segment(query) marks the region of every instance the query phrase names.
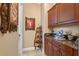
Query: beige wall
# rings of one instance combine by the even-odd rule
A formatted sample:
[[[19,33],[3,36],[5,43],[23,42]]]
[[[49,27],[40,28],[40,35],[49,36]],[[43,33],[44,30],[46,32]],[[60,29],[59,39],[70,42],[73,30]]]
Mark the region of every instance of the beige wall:
[[[49,28],[48,30],[48,10],[54,6],[56,4],[54,3],[45,3],[47,4],[43,4],[44,11],[43,9],[44,12],[43,16],[44,14],[43,19],[43,24],[42,22],[43,26],[43,31],[44,33],[48,33],[51,32]]]
[[[39,27],[37,26],[41,25],[41,17],[40,19],[41,15],[40,16],[41,11],[40,4],[35,4],[31,3],[33,4],[28,3],[30,4],[27,3],[25,4],[23,4],[23,24],[24,30],[24,34],[23,38],[24,36],[23,43],[23,48],[28,48],[33,47],[34,41],[35,33],[34,29],[32,32],[32,30],[28,31],[30,30],[26,31],[25,30],[25,17],[34,18],[35,18],[35,23],[36,21],[35,25],[36,23],[35,27]]]
[[[16,55],[18,55],[18,33],[17,32],[13,32],[11,33],[7,32],[6,34],[2,34],[0,31],[0,55],[9,55],[7,56],[13,55],[11,56]]]
[[[74,26],[70,26],[58,27],[54,28],[54,31],[58,31],[63,30],[65,35],[66,32],[72,32],[72,36],[73,35],[79,34],[79,25],[72,25]]]

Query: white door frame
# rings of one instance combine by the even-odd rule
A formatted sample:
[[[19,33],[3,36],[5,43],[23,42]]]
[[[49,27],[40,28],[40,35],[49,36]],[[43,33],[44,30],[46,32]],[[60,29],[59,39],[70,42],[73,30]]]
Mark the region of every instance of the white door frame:
[[[23,42],[22,43],[23,39],[23,23],[22,25],[23,21],[22,22],[23,18],[23,5],[24,4],[20,3],[18,5],[18,31],[19,35],[18,44],[18,51],[19,55],[23,55],[22,54]]]

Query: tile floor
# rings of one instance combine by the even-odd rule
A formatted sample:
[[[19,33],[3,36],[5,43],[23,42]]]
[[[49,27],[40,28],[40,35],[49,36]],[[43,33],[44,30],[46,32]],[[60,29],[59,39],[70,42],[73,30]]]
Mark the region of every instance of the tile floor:
[[[31,51],[24,51],[22,56],[45,56],[45,54],[40,51],[42,50],[33,50]]]

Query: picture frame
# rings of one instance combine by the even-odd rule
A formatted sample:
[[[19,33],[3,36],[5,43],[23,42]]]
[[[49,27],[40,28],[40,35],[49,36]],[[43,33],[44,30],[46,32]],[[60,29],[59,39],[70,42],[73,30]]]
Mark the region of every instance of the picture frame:
[[[35,30],[35,18],[29,18],[25,17],[25,30]]]

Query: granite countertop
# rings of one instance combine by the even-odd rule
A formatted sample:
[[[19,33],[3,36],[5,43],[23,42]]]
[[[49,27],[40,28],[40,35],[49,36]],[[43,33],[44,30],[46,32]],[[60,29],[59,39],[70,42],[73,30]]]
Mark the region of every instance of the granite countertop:
[[[46,38],[53,39],[56,41],[68,46],[75,49],[78,49],[78,43],[72,42],[74,41],[64,40],[60,40],[56,39],[58,40],[54,39],[54,37],[50,36],[46,36]]]
[[[58,42],[59,42],[72,48],[77,49],[78,49],[78,47],[77,43],[71,42],[73,41],[63,40],[58,40]]]

